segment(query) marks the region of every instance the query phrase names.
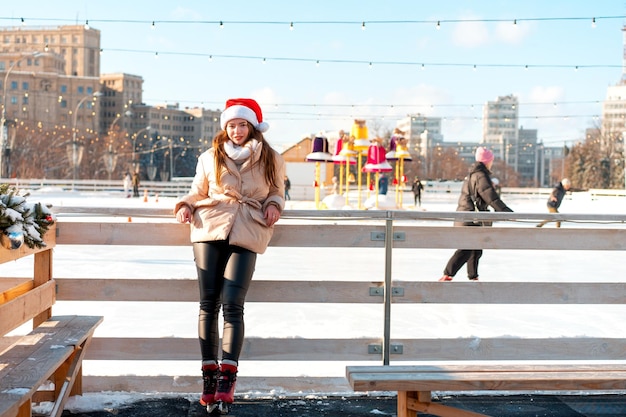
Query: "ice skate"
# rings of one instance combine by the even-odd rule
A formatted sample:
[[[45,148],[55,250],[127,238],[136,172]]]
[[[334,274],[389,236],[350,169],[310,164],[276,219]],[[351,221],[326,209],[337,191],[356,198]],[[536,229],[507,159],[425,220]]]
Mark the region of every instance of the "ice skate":
[[[206,406],[208,414],[211,414],[218,406],[216,402],[215,397],[219,375],[219,367],[216,363],[214,364],[202,365],[203,383],[203,391],[200,400],[201,405]]]
[[[446,275],[442,276],[438,281],[440,282],[451,281],[453,280],[453,277],[448,275]]]
[[[217,390],[214,397],[215,401],[218,405],[218,409],[221,414],[228,414],[230,410],[230,406],[234,401],[234,395],[236,383],[237,367],[236,365],[226,364],[222,363],[219,377],[217,383]]]

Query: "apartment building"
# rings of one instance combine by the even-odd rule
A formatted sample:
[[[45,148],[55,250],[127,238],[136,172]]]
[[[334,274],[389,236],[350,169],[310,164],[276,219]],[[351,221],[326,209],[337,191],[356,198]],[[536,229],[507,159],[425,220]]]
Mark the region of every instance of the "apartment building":
[[[0,73],[4,81],[0,87],[7,125],[22,122],[44,129],[60,128],[72,128],[75,120],[77,130],[81,135],[97,131],[99,115],[91,99],[94,94],[100,91],[99,73],[100,69],[100,31],[93,29],[88,29],[81,25],[73,26],[43,27],[18,27],[0,28]]]

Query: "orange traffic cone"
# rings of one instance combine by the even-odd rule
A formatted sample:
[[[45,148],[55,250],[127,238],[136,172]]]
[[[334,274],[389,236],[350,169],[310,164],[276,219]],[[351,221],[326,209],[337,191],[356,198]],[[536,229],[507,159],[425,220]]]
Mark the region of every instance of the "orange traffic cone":
[[[129,216],[127,221],[130,222],[132,222],[132,218]]]
[[[144,191],[144,195],[143,200],[144,202],[148,202],[148,191],[146,188]]]
[[[155,195],[155,202],[159,203],[158,202],[159,198],[159,194],[157,192]]]

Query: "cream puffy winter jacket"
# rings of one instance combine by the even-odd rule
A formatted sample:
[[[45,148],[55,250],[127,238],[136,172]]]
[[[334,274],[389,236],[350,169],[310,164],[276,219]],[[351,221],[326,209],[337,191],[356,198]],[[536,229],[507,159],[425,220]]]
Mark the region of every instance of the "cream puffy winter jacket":
[[[282,213],[284,206],[284,184],[285,164],[281,155],[273,151],[276,164],[276,187],[270,185],[265,182],[264,169],[260,157],[263,144],[260,144],[250,157],[245,161],[239,169],[231,159],[227,158],[228,169],[222,169],[220,186],[216,183],[215,176],[214,149],[209,149],[199,157],[195,175],[190,192],[175,205],[174,214],[184,205],[189,206],[193,213],[191,225],[191,242],[202,242],[228,239],[230,244],[242,247],[256,253],[264,253],[273,233],[273,228],[266,225],[264,214],[267,204],[275,204]]]

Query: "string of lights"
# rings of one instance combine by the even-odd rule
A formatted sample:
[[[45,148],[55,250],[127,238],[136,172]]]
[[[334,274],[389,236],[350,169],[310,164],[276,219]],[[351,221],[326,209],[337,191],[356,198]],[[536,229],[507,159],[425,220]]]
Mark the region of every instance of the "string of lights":
[[[90,19],[85,21],[86,27],[95,23],[118,24],[131,24],[148,25],[153,29],[158,25],[217,25],[221,27],[228,25],[280,25],[285,26],[292,30],[299,25],[331,25],[356,26],[364,30],[367,25],[434,25],[437,29],[446,24],[469,23],[498,23],[509,22],[515,25],[524,22],[566,22],[589,21],[593,28],[601,20],[625,19],[625,14],[615,16],[568,16],[506,18],[464,19],[420,19],[412,20],[408,19],[400,20],[300,20],[277,21],[227,20],[155,20],[133,19]],[[5,20],[13,22],[18,22],[23,25],[33,22],[43,22],[76,23],[76,19],[68,18],[24,17],[16,17],[0,16],[0,21]]]
[[[351,116],[347,115],[328,113],[307,113],[285,112],[270,111],[265,112],[269,115],[281,115],[280,120],[307,120],[319,118],[326,120],[342,120]],[[575,119],[598,119],[602,116],[598,114],[564,114],[562,115],[537,115],[517,116],[517,120],[537,120],[558,119],[562,120]],[[423,116],[428,119],[435,117],[439,117],[444,121],[463,121],[472,120],[482,122],[482,117],[466,116]],[[405,117],[408,115],[389,115],[385,116],[378,114],[359,114],[358,118],[373,119],[398,118]],[[506,120],[504,117],[502,120]]]
[[[157,58],[163,56],[201,57],[212,61],[218,58],[225,59],[254,60],[262,63],[266,63],[270,61],[297,62],[311,63],[317,66],[324,64],[352,64],[365,65],[371,68],[376,65],[405,66],[413,66],[424,70],[430,67],[451,67],[468,68],[473,70],[477,70],[481,68],[516,68],[525,70],[538,69],[569,69],[577,71],[583,69],[599,69],[622,68],[622,64],[523,64],[501,63],[464,63],[442,62],[396,61],[359,60],[339,59],[325,59],[294,57],[278,57],[243,55],[216,54],[197,52],[169,51],[161,51],[134,49],[116,48],[110,48],[106,49],[102,48],[99,53],[103,54],[110,52],[126,53],[135,54],[148,54],[153,55]]]
[[[391,109],[396,108],[425,108],[432,109],[449,107],[456,108],[482,109],[484,103],[463,103],[459,104],[455,103],[431,104],[391,104],[377,103],[359,104],[337,103],[333,104],[321,103],[294,103],[287,102],[283,103],[264,103],[268,108],[284,106],[293,107],[318,108],[358,108],[362,107],[369,108],[387,108]],[[598,100],[581,100],[579,101],[560,101],[538,102],[518,102],[518,107],[541,106],[559,107],[566,105],[601,104],[604,101]],[[224,102],[218,101],[207,101],[185,100],[151,98],[148,101],[155,102],[191,103],[201,105],[209,105],[222,106]],[[620,103],[622,101],[615,101]]]

